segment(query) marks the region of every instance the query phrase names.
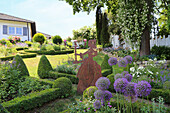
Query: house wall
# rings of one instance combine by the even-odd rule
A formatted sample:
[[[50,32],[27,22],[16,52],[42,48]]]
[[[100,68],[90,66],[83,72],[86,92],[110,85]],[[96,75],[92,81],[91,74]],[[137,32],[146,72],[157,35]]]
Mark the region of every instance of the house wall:
[[[16,27],[23,27],[21,28],[26,27],[27,27],[27,23],[25,22],[18,22],[14,21],[0,20],[0,39],[4,38],[8,39],[9,36],[12,36],[9,34],[3,34],[3,25],[11,26]],[[21,42],[22,41],[28,40],[28,34],[29,36],[29,40],[30,42],[32,37],[31,36],[31,25],[32,24],[28,23],[29,34],[27,30],[27,36],[19,35],[12,35],[13,36],[18,36],[21,38]]]

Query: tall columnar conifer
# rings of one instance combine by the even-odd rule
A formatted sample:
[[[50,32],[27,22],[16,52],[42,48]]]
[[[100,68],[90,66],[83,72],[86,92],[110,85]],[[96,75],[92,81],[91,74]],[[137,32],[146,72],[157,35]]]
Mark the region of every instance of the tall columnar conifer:
[[[101,6],[98,6],[96,12],[96,26],[97,38],[98,44],[101,44],[101,39],[100,39],[102,27],[102,15]]]
[[[101,42],[103,46],[108,43],[109,43],[109,40],[110,36],[108,30],[108,22],[107,15],[105,12],[102,17],[102,25],[101,38]]]

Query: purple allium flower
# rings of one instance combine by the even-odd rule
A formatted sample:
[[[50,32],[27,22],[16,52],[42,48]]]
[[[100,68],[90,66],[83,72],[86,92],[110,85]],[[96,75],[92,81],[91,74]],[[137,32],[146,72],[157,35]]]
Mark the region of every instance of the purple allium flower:
[[[109,58],[108,62],[110,66],[116,65],[118,61],[117,62],[117,58],[113,57],[112,57],[110,58]]]
[[[132,75],[130,74],[125,74],[124,78],[125,78],[129,81],[127,82],[131,82],[132,78]]]
[[[112,93],[109,91],[105,91],[104,93],[104,97],[105,101],[110,101],[110,98],[112,98]]]
[[[121,67],[126,67],[127,63],[128,64],[127,60],[123,58],[124,59],[120,59],[118,63],[118,66]]]
[[[146,96],[150,94],[151,90],[151,85],[146,81],[139,81],[136,86],[136,90],[137,96],[142,96],[140,97],[145,96]]]
[[[98,89],[103,90],[104,90],[108,89],[110,84],[110,80],[106,77],[100,77],[96,82],[95,84]]]
[[[103,100],[104,98],[104,91],[100,90],[98,90],[94,92],[95,99],[98,99]]]
[[[125,74],[129,74],[129,72],[128,71],[124,71],[121,73],[124,78]]]
[[[114,77],[115,81],[116,80],[119,78],[123,78],[122,74],[117,73]]]
[[[135,96],[136,94],[136,87],[137,83],[129,82],[126,87],[125,90],[124,95],[127,96]]]
[[[127,79],[125,78],[121,78],[117,79],[114,83],[114,89],[118,92],[122,92],[123,94],[128,83]]]
[[[132,57],[128,55],[129,56],[125,56],[124,59],[126,59],[129,64],[133,63],[132,62]]]
[[[100,109],[101,107],[101,102],[98,100],[96,100],[93,104],[95,109]]]

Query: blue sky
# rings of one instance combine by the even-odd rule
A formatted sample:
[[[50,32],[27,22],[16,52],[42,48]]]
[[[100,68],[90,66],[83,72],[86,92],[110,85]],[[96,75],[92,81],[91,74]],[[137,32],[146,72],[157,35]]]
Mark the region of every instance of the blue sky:
[[[64,1],[54,0],[0,0],[0,12],[3,13],[22,18],[34,21],[36,22],[37,31],[43,32],[54,36],[55,35],[59,35],[64,39],[65,39],[69,36],[73,37],[72,36],[72,30],[74,29],[78,29],[84,26],[90,26],[94,24],[95,22],[95,11],[93,11],[88,15],[87,16],[87,12],[83,12],[77,13],[74,15],[73,14],[72,6],[71,6]]]

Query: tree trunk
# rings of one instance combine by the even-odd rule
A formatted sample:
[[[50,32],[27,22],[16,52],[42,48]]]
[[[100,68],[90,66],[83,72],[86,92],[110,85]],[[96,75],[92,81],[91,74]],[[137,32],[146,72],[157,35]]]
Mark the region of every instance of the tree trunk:
[[[140,47],[139,51],[140,49],[140,56],[147,55],[151,54],[150,53],[150,36],[151,26],[146,25],[145,29],[143,31],[141,42]],[[148,21],[152,20],[151,19],[151,14],[153,11],[154,2],[151,0],[145,0],[147,4],[149,9],[148,8],[149,12],[147,16]]]
[[[150,31],[148,27],[146,27],[143,32],[140,46],[140,56],[147,55],[151,54],[150,53]]]

